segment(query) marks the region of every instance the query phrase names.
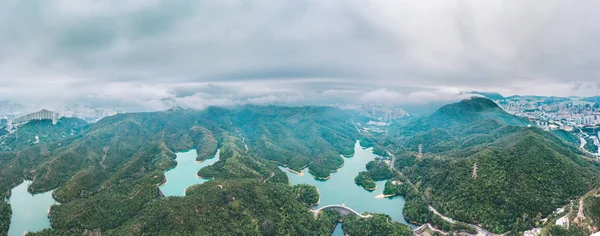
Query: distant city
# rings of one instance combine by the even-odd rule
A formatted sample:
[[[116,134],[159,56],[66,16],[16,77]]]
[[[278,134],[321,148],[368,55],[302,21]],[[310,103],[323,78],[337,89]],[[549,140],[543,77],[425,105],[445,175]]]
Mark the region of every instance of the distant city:
[[[596,126],[600,124],[600,103],[598,98],[570,98],[550,97],[528,96],[515,96],[496,101],[503,109],[512,114],[522,117],[528,118],[542,128],[551,129],[563,129],[568,131],[572,131],[576,128],[582,128],[586,126]]]
[[[546,130],[555,130],[559,129],[575,133],[597,134],[600,130],[600,96],[584,98],[578,97],[515,96],[507,97],[494,93],[466,92],[469,93],[483,95],[493,100],[501,107],[509,113],[521,117],[526,118],[534,123],[539,127]],[[341,109],[352,110],[372,119],[381,125],[386,123],[417,116],[406,111],[403,107],[396,105],[366,105],[334,104],[333,106]],[[135,111],[122,108],[110,108],[79,104],[46,113],[48,119],[56,119],[60,117],[75,117],[93,123],[105,117]],[[9,101],[0,101],[0,128],[6,126],[12,122],[19,123],[26,121],[28,116],[44,111],[28,111],[27,106]]]
[[[360,114],[374,120],[378,122],[388,122],[405,118],[412,115],[406,111],[402,107],[395,105],[343,105],[337,104],[332,106],[342,109],[356,111]]]
[[[509,113],[529,120],[538,127],[545,130],[563,130],[575,134],[580,140],[579,146],[592,154],[600,157],[600,96],[583,98],[581,97],[557,97],[535,96],[515,96],[505,97],[497,93],[464,92],[468,94],[474,94],[484,96],[494,101],[502,108]],[[377,126],[386,126],[389,122],[416,116],[407,112],[402,108],[397,106],[365,105],[338,105],[339,108],[354,110],[374,120],[369,124],[376,125],[369,128],[371,131],[382,132]]]
[[[31,120],[49,119],[56,123],[57,120],[62,117],[72,117],[84,120],[89,123],[93,123],[105,117],[115,115],[121,113],[133,112],[135,111],[122,108],[112,108],[96,107],[89,105],[76,105],[51,111],[45,109],[34,111],[26,106],[10,101],[0,101],[0,129],[5,129],[10,132],[15,130],[20,125],[26,123]]]
[[[584,98],[578,97],[567,97],[569,98],[557,97],[529,96],[514,96],[505,98],[503,97],[493,96],[496,103],[509,113],[521,117],[525,118],[536,124],[540,128],[547,130],[562,130],[573,133],[579,137],[580,141],[580,147],[592,154],[600,157],[600,96]]]

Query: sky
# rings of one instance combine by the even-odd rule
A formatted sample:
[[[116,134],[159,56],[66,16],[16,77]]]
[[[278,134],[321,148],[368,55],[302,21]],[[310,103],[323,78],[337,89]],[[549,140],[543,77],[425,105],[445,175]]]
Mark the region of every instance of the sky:
[[[232,0],[207,1],[155,0],[0,0],[0,99],[49,107],[80,103],[108,106],[134,107],[144,110],[162,110],[176,105],[193,108],[242,104],[315,104],[348,103],[423,104],[456,100],[462,98],[461,91],[493,91],[508,95],[524,95],[587,96],[600,95],[600,6],[599,1],[581,0],[576,2],[548,0],[467,1],[317,0],[262,0],[258,1]]]

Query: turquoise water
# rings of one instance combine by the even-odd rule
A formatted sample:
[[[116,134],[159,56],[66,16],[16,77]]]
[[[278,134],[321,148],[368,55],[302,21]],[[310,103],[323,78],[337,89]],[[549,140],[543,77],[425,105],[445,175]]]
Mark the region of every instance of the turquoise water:
[[[376,155],[372,153],[372,148],[363,149],[357,140],[354,148],[355,154],[351,157],[344,157],[344,166],[337,172],[331,174],[331,178],[325,181],[314,179],[306,168],[302,172],[304,176],[293,173],[284,168],[280,167],[287,174],[289,179],[292,184],[308,184],[316,186],[321,196],[320,203],[315,209],[328,205],[335,204],[343,204],[361,213],[367,212],[376,213],[383,213],[391,216],[392,220],[408,225],[403,216],[404,198],[399,196],[392,198],[376,198],[376,196],[383,194],[384,187],[386,181],[376,181],[377,187],[375,191],[370,192],[359,186],[354,183],[354,179],[360,171],[365,171],[367,162],[375,159]],[[341,232],[341,224],[338,226]]]
[[[343,236],[345,235],[342,228],[342,224],[340,223],[338,223],[335,228],[332,234],[332,236]]]
[[[27,187],[31,184],[32,181],[24,181],[24,182],[12,189],[9,201],[12,211],[11,221],[8,233],[9,236],[22,236],[26,231],[35,232],[51,227],[48,215],[51,206],[57,202],[52,197],[52,191],[47,192],[40,194],[33,195],[27,191]]]
[[[199,184],[209,180],[197,176],[197,172],[202,168],[213,164],[219,160],[219,156],[220,150],[218,150],[214,157],[210,159],[207,159],[201,162],[196,161],[197,154],[195,149],[189,150],[191,151],[177,153],[176,161],[178,165],[174,168],[165,172],[167,182],[161,185],[160,189],[165,196],[185,196],[185,190],[192,185]]]

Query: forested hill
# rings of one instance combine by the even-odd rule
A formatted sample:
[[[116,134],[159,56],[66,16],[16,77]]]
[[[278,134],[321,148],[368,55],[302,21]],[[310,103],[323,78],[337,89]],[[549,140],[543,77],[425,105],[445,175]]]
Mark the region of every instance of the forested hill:
[[[423,118],[414,121],[396,130],[401,132],[401,134],[412,134],[438,128],[450,129],[457,128],[457,126],[466,125],[485,120],[492,120],[504,124],[520,126],[524,126],[530,124],[527,120],[508,114],[494,102],[488,99],[480,97],[471,97],[473,98],[463,100],[457,103],[449,104],[442,107],[432,114]]]
[[[381,142],[391,144],[387,147],[396,153],[396,167],[404,173],[416,186],[424,201],[410,199],[404,212],[408,218],[419,221],[430,221],[426,208],[430,204],[448,216],[461,221],[480,224],[485,228],[498,233],[509,231],[520,232],[534,227],[538,221],[551,213],[554,209],[566,205],[569,199],[575,199],[599,184],[600,178],[597,161],[587,157],[579,148],[568,142],[564,141],[553,133],[533,127],[522,126],[528,123],[506,113],[490,101],[482,98],[475,98],[445,106],[432,115],[395,130],[396,133],[380,138]],[[418,145],[422,145],[423,156],[419,157],[417,153]]]
[[[89,125],[87,122],[76,118],[68,118],[64,117],[59,119],[56,124],[52,124],[52,120],[33,120],[23,125],[16,131],[12,133],[8,133],[4,134],[0,132],[0,151],[5,151],[18,150],[41,143],[50,143],[65,139],[66,138],[75,138],[85,132]]]
[[[308,211],[305,194],[315,196],[316,189],[296,192],[288,183],[287,177],[275,163],[299,170],[306,165],[318,177],[325,178],[343,163],[340,154],[351,154],[356,140],[361,138],[353,122],[365,119],[355,114],[330,107],[299,107],[243,106],[229,109],[213,107],[201,111],[177,109],[160,112],[121,114],[103,119],[89,126],[84,124],[71,135],[71,129],[63,129],[58,125],[52,128],[57,130],[48,142],[17,146],[10,151],[0,152],[0,193],[5,193],[25,179],[34,180],[28,190],[35,193],[56,189],[53,197],[62,204],[53,207],[50,212],[52,228],[42,234],[80,234],[84,232],[113,232],[117,234],[148,231],[155,227],[165,234],[179,233],[181,220],[189,223],[210,222],[218,229],[230,230],[237,225],[246,225],[256,232],[275,232],[298,235],[305,234],[319,234],[331,230],[337,218],[314,219]],[[164,181],[164,172],[175,165],[175,152],[197,149],[198,161],[214,155],[221,148],[220,161],[199,171],[201,176],[216,178],[188,198],[160,198],[158,185]],[[11,210],[3,204],[0,208],[0,234],[5,233]],[[193,205],[188,211],[176,212],[164,219],[162,210]],[[271,202],[256,203],[260,198],[246,198],[241,196],[260,193]],[[187,228],[189,234],[203,234],[207,227]],[[220,221],[225,215],[211,214],[228,208],[223,214],[230,215],[229,222]],[[191,222],[186,219],[201,211],[207,211]],[[45,130],[31,129],[34,136]],[[223,187],[223,191],[213,188],[218,184]],[[296,227],[300,221],[304,227]]]

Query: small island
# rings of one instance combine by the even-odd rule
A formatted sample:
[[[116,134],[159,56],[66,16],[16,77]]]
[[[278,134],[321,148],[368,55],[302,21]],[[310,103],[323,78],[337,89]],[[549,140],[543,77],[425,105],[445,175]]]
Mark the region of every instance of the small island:
[[[368,191],[372,191],[376,190],[376,181],[380,181],[390,179],[395,177],[396,173],[382,160],[376,160],[372,161],[366,164],[367,171],[363,171],[358,174],[355,179],[355,183],[363,188]]]

